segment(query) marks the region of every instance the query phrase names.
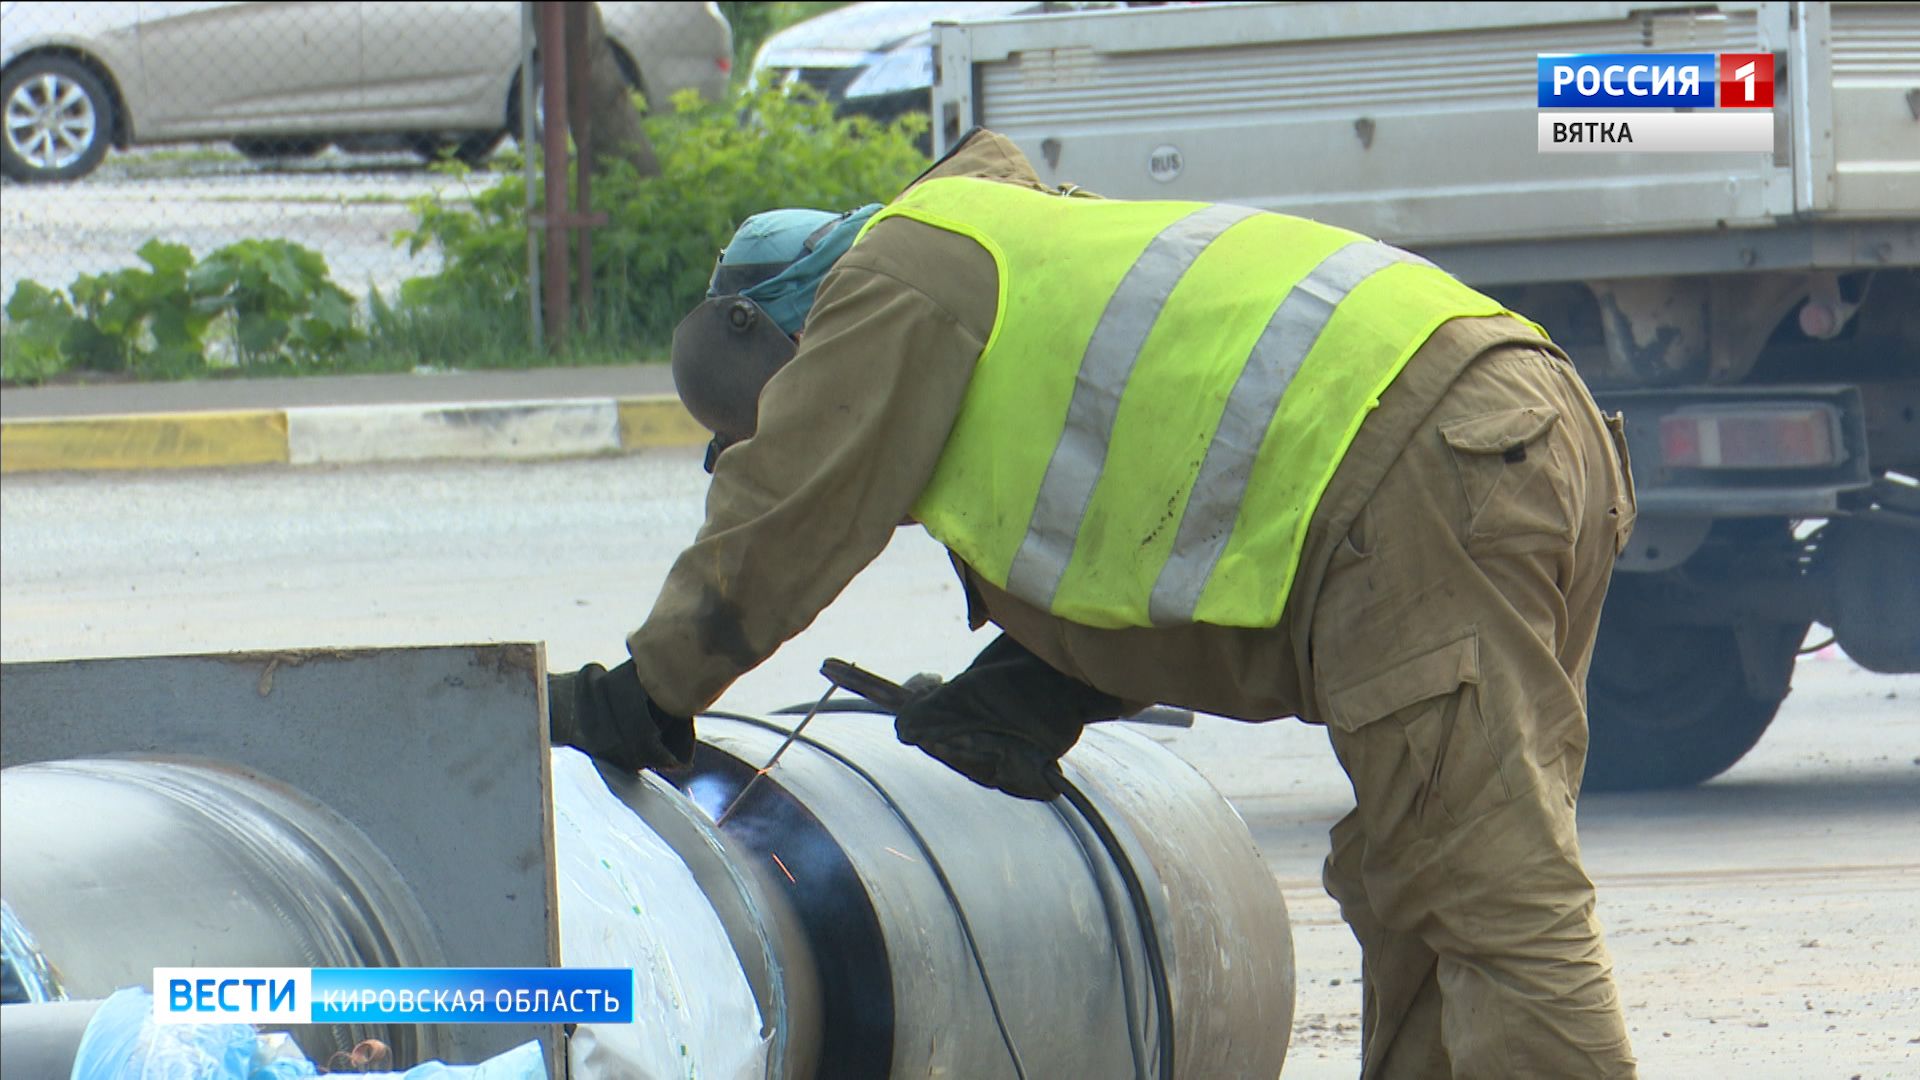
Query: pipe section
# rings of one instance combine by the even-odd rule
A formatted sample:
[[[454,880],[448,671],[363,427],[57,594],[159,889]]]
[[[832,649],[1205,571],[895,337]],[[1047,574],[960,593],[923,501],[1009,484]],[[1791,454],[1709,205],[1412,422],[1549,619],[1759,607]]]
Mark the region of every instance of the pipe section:
[[[1154,934],[1168,965],[1177,1077],[1276,1077],[1284,1060],[1294,998],[1292,947],[1284,900],[1240,817],[1190,766],[1148,738],[1111,724],[1090,728],[1066,761],[1068,776],[1104,818],[1145,889],[1145,912],[1128,900],[1117,861],[1066,802],[1035,803],[984,790],[895,739],[885,717],[824,713],[728,817],[725,838],[745,851],[760,887],[792,904],[816,959],[821,998],[820,1074],[840,1077],[963,1075],[970,1077],[1153,1076],[1159,1040],[1144,935]],[[702,748],[683,789],[712,817],[718,817],[784,740],[787,727],[740,716],[701,719]]]
[[[1295,999],[1287,908],[1243,821],[1197,772],[1149,738],[1113,724],[1089,729],[1064,764],[1080,805],[1023,801],[979,787],[895,739],[885,716],[822,714],[718,829],[714,823],[779,747],[794,721],[705,716],[694,769],[672,780],[599,770],[636,830],[657,836],[688,869],[708,905],[718,928],[752,990],[772,1078],[1158,1076],[1270,1078],[1281,1071]],[[200,760],[90,759],[18,766],[0,776],[0,887],[21,939],[34,941],[69,997],[89,998],[150,981],[152,968],[190,963],[296,967],[437,965],[441,954],[404,874],[331,809],[264,777]],[[392,1026],[296,1032],[316,1061],[370,1036],[389,1043],[402,1063],[438,1056],[445,1034],[437,1028]],[[616,868],[644,886],[644,866]],[[664,912],[661,926],[696,926]]]

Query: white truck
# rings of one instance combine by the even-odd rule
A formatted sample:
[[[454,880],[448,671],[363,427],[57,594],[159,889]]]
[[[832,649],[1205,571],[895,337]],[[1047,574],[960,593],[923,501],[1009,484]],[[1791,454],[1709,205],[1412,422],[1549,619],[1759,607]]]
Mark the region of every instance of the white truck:
[[[1920,3],[1225,3],[1032,16],[939,27],[932,123],[937,154],[975,125],[1012,137],[1049,182],[1072,183],[1111,197],[1228,201],[1327,221],[1413,249],[1542,323],[1573,358],[1604,408],[1625,412],[1642,515],[1608,601],[1591,678],[1591,789],[1693,784],[1726,770],[1758,741],[1784,697],[1811,623],[1825,624],[1851,659],[1877,672],[1920,672],[1920,283]],[[1773,153],[1541,153],[1537,147],[1536,55],[1678,51],[1772,53],[1776,72]]]

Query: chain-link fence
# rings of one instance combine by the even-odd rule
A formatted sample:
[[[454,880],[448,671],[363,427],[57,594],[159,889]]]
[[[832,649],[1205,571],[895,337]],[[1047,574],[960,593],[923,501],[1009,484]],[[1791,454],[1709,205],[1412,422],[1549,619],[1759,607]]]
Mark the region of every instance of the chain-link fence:
[[[499,181],[512,162],[522,111],[521,70],[536,51],[531,5],[512,2],[368,2],[326,3],[8,3],[3,13],[0,156],[6,180],[0,206],[0,298],[10,297],[23,279],[62,289],[78,276],[138,265],[137,250],[153,239],[185,245],[197,258],[240,240],[284,238],[322,254],[335,282],[357,297],[437,269],[431,250],[410,257],[393,236],[416,222],[410,203],[424,195],[460,203]],[[727,91],[733,49],[727,22],[714,3],[600,3],[606,48],[589,50],[655,109],[689,87],[716,101]],[[445,158],[473,167],[463,178],[429,166]],[[537,64],[527,95],[541,116]]]

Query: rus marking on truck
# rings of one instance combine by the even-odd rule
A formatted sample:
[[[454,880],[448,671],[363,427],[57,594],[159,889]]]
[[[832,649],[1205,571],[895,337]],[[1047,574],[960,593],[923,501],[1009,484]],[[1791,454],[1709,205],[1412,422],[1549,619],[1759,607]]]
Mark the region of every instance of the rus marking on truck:
[[[1558,144],[1575,143],[1594,143],[1631,145],[1633,140],[1629,123],[1623,121],[1619,123],[1583,121],[1563,122],[1556,120],[1553,124],[1553,141]]]
[[[1157,182],[1166,183],[1176,179],[1184,169],[1183,155],[1179,149],[1171,145],[1160,145],[1152,151],[1149,158],[1149,174]]]

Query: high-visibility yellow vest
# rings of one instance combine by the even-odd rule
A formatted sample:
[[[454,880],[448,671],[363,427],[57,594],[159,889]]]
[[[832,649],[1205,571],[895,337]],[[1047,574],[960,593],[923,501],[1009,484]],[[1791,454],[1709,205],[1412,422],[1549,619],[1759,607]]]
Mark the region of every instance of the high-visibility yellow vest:
[[[1238,627],[1272,627],[1282,615],[1314,509],[1364,419],[1411,356],[1448,319],[1503,313],[1502,306],[1412,254],[1333,226],[1227,204],[1070,198],[989,180],[946,178],[923,182],[872,218],[907,217],[972,238],[992,254],[999,271],[997,318],[931,481],[914,507],[914,517],[985,579],[1056,616],[1094,627],[1170,626],[1197,622]]]

